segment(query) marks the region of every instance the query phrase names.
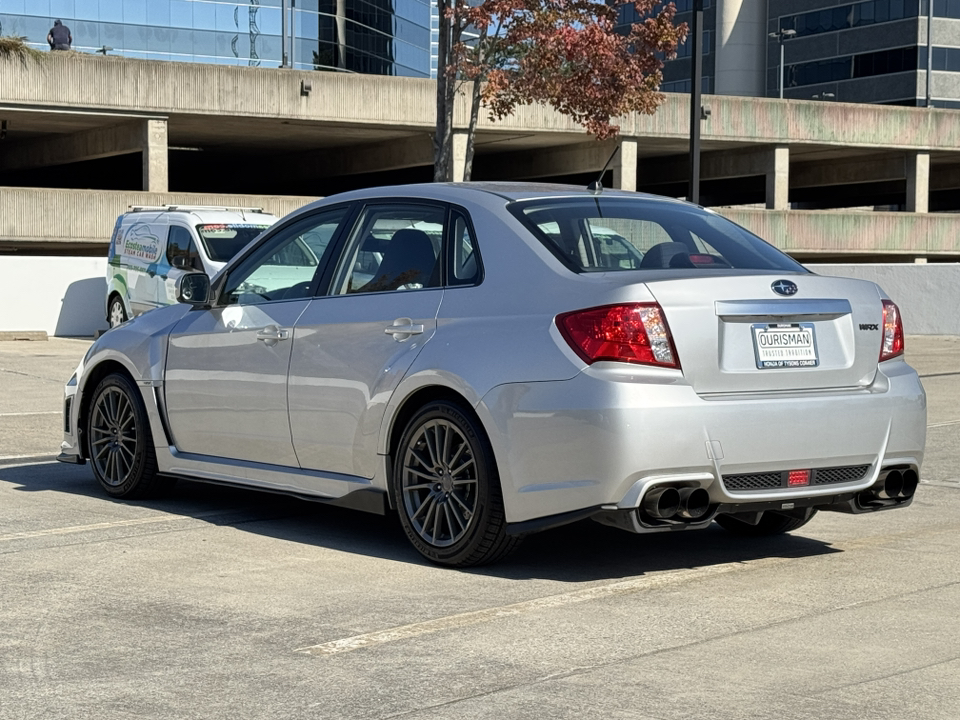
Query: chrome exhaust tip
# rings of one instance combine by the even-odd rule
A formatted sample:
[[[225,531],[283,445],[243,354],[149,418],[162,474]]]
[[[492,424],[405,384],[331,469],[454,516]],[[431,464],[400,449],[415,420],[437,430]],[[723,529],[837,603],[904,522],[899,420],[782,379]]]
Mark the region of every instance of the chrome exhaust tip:
[[[680,518],[687,520],[695,520],[701,518],[707,513],[710,503],[709,493],[703,488],[698,487],[696,488],[685,488],[679,491],[680,504],[677,514]]]
[[[892,470],[885,476],[881,485],[874,487],[874,494],[881,499],[894,499],[898,497],[903,489],[904,483],[903,474],[897,470]]]
[[[671,487],[659,487],[650,491],[643,497],[642,508],[645,513],[653,518],[664,519],[668,519],[676,515],[680,508],[680,504],[681,500],[679,491],[675,488]]]
[[[909,469],[902,472],[902,484],[898,497],[906,499],[912,497],[916,492],[919,482],[919,477],[916,471]]]

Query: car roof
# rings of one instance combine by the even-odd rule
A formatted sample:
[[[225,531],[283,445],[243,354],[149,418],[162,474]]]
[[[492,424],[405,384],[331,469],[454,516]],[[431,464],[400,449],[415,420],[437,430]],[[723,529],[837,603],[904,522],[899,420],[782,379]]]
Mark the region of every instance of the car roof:
[[[582,186],[549,183],[486,181],[480,182],[446,183],[426,183],[376,187],[350,191],[329,196],[306,207],[311,207],[338,201],[348,201],[382,197],[414,197],[454,202],[478,195],[498,196],[508,201],[539,199],[579,197],[583,198],[610,197],[639,199],[686,204],[679,200],[651,194],[609,189],[603,189],[601,193],[590,191]]]
[[[171,210],[151,208],[126,212],[124,218],[129,221],[152,222],[162,218],[186,220],[190,223],[213,224],[261,224],[264,220],[271,224],[278,220],[274,215],[260,211],[248,210],[241,211],[237,210],[207,209],[196,208]]]

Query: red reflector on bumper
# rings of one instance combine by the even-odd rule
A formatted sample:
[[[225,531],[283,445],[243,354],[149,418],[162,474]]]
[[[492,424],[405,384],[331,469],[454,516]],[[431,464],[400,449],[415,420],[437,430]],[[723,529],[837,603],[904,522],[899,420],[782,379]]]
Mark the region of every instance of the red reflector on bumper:
[[[787,485],[790,487],[810,485],[810,470],[793,470],[788,473]]]

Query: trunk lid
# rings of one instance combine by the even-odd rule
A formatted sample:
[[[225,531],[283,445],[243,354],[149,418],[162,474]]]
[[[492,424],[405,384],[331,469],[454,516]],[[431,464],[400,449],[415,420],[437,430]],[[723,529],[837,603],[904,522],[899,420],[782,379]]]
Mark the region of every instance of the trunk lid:
[[[665,313],[685,377],[698,394],[769,392],[865,387],[871,384],[876,374],[882,338],[883,308],[877,285],[853,279],[791,274],[761,274],[656,280],[645,283]],[[795,285],[795,292],[787,296],[778,295],[771,286],[785,280],[787,293]]]

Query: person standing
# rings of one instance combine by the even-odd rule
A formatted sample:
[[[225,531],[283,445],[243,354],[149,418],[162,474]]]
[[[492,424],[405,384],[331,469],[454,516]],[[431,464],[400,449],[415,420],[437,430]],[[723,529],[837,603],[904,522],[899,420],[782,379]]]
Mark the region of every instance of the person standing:
[[[60,51],[71,50],[72,36],[69,27],[65,26],[60,19],[57,19],[48,34],[47,39],[51,49]]]

